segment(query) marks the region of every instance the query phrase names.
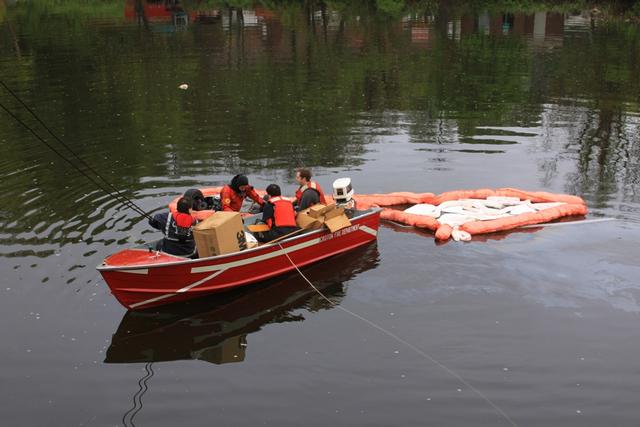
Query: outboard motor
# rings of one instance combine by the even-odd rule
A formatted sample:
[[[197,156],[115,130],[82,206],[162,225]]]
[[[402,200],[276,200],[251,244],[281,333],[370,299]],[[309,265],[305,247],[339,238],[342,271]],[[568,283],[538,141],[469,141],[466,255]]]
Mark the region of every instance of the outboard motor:
[[[347,177],[343,178],[339,178],[333,182],[333,198],[335,202],[337,207],[343,207],[346,209],[355,209],[355,201],[353,198],[354,191],[351,182],[351,178]]]

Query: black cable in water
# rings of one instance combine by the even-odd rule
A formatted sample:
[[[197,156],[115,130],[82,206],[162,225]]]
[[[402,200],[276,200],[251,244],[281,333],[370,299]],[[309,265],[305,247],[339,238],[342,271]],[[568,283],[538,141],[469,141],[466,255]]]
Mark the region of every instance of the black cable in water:
[[[124,196],[117,193],[113,193],[104,187],[90,175],[88,174],[77,165],[49,143],[17,116],[8,109],[5,105],[0,102],[0,107],[8,114],[57,155],[68,163],[79,172],[99,188],[110,196],[114,198],[123,205],[132,209],[141,215],[151,219],[151,216],[134,203]]]
[[[143,405],[142,398],[149,389],[147,382],[154,376],[154,373],[151,361],[145,365],[145,370],[146,374],[138,382],[139,390],[135,394],[133,398],[133,407],[123,415],[122,422],[125,427],[135,427],[134,420],[135,416],[143,409]]]

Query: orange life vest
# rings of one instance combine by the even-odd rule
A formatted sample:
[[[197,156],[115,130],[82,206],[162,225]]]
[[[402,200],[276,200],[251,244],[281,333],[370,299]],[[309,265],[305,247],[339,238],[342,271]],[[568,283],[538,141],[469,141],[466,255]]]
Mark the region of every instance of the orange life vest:
[[[319,185],[315,181],[311,181],[304,185],[299,187],[295,194],[296,199],[298,204],[300,204],[303,193],[308,189],[311,189],[317,192],[319,196],[319,202],[326,205],[327,203],[323,191]]]
[[[268,202],[274,206],[274,218],[267,220],[267,223],[271,228],[276,227],[297,227],[295,216],[295,213],[292,202],[281,197],[278,196],[270,198]]]

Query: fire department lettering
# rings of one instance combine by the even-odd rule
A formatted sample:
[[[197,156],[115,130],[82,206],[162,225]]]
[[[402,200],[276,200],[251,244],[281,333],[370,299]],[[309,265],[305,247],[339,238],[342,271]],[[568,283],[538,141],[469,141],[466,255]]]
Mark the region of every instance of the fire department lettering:
[[[360,225],[353,225],[337,231],[331,234],[325,235],[321,237],[320,238],[321,243],[323,241],[330,240],[336,237],[339,237],[343,235],[348,234],[357,230],[360,228]]]

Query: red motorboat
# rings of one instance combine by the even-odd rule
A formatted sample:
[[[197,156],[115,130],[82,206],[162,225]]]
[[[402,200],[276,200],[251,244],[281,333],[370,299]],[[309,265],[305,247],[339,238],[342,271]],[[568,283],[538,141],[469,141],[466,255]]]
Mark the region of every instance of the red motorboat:
[[[289,274],[285,277],[271,279],[251,286],[198,299],[188,304],[175,304],[151,310],[129,311],[124,314],[106,352],[105,363],[141,363],[197,359],[218,364],[243,361],[247,347],[247,336],[261,330],[266,324],[304,321],[305,317],[300,311],[313,312],[332,309],[333,305],[322,298],[297,275]],[[306,267],[304,274],[335,304],[339,304],[347,291],[346,283],[360,274],[375,268],[380,260],[376,242],[366,245]]]
[[[289,272],[295,268],[286,255],[299,267],[307,265],[366,244],[376,239],[380,220],[380,209],[374,208],[367,210],[353,210],[348,214],[352,225],[332,233],[325,229],[306,231],[276,243],[271,243],[234,253],[199,259],[188,259],[153,250],[148,247],[126,249],[108,257],[97,267],[117,300],[130,310],[137,310],[194,298],[254,283]]]

